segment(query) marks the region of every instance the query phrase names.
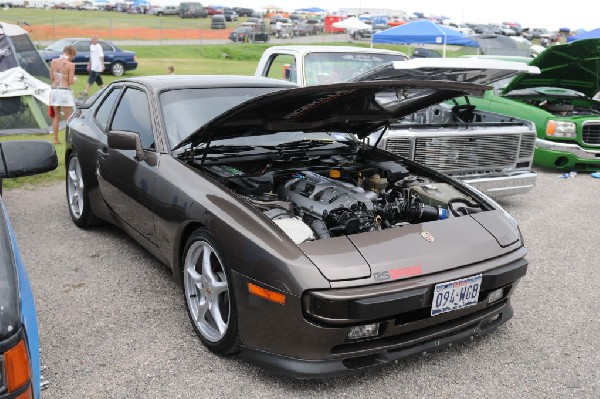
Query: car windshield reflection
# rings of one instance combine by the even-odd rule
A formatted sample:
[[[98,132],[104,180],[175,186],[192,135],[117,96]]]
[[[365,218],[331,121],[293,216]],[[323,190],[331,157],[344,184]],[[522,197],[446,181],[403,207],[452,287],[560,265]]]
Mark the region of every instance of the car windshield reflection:
[[[273,91],[280,90],[279,88],[258,88],[251,90],[245,89],[246,94],[241,97],[239,88],[202,89],[191,89],[171,90],[161,94],[160,100],[165,127],[171,148],[184,140],[205,124],[221,114],[242,103],[253,98]]]

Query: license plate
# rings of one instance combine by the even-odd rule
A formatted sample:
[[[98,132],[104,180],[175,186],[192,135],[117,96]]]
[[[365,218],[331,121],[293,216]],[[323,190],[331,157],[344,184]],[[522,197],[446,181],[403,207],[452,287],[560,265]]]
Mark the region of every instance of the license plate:
[[[463,308],[476,304],[478,300],[482,279],[482,274],[448,282],[439,283],[435,286],[431,312],[431,316],[433,316]]]

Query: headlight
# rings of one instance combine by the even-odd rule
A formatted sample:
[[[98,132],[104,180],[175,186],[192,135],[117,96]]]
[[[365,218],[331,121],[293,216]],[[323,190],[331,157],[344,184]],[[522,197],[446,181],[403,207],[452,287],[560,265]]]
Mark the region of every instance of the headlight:
[[[480,195],[486,201],[491,205],[498,210],[502,212],[503,215],[507,220],[518,232],[522,245],[524,245],[524,238],[521,231],[518,223],[514,217],[510,214],[499,204],[489,196],[478,189],[469,185],[468,188]]]
[[[577,134],[577,127],[575,123],[562,121],[549,120],[547,124],[546,131],[546,136],[556,137],[575,138]]]

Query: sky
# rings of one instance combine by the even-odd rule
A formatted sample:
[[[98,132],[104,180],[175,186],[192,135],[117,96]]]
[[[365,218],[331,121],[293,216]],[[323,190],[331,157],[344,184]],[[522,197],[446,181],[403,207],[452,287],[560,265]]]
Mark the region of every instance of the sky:
[[[245,0],[216,0],[218,5],[251,7],[257,9],[270,5],[275,5],[289,11],[299,8],[310,7],[318,7],[334,11],[340,8],[356,8],[360,9],[377,8],[400,10],[411,12],[417,11],[437,15],[443,15],[459,22],[492,23],[501,23],[505,21],[514,21],[519,23],[524,27],[539,27],[551,30],[567,27],[573,30],[581,28],[591,30],[600,27],[600,19],[598,15],[599,5],[591,6],[595,1],[572,0],[568,2],[544,2],[521,0],[502,0],[498,1],[482,0],[423,0],[419,1],[393,0]],[[203,4],[208,5],[210,1],[204,0]]]

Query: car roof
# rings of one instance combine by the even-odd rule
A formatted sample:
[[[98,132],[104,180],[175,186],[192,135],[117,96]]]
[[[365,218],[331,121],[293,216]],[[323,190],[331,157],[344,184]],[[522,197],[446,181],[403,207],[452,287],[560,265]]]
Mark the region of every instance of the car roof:
[[[281,80],[262,77],[229,75],[158,75],[156,76],[145,76],[128,78],[117,81],[120,82],[130,82],[142,84],[152,88],[157,91],[161,91],[169,89],[186,88],[194,87],[195,88],[257,87],[291,88],[297,86],[296,84]]]
[[[331,46],[323,45],[325,46],[317,45],[319,46],[311,45],[291,45],[289,46],[274,46],[269,48],[270,51],[291,51],[303,54],[321,52],[348,52],[367,53],[388,54],[392,54],[396,55],[400,54],[405,55],[398,51],[389,50],[385,49],[369,48],[350,46]]]

